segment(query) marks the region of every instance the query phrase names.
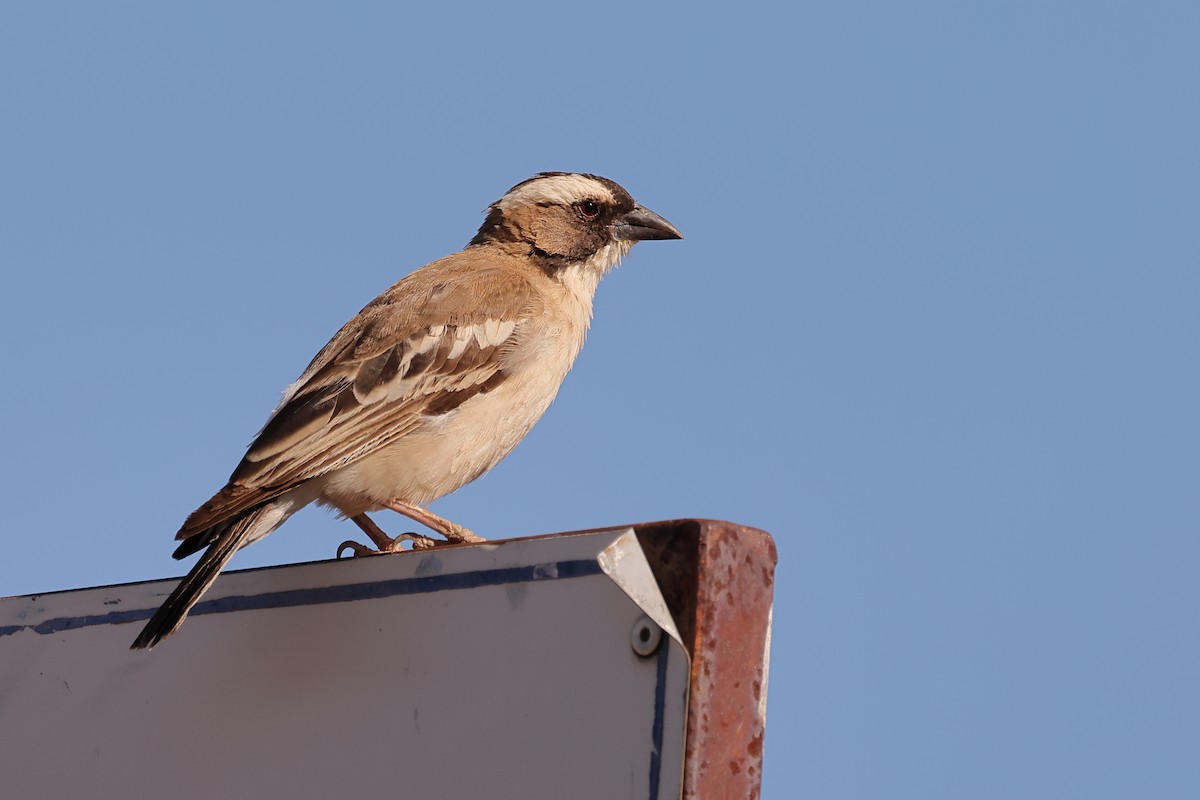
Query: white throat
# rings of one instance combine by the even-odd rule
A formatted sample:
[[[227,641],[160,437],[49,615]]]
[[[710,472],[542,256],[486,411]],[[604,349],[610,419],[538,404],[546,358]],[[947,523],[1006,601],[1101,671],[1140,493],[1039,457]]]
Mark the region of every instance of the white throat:
[[[609,244],[584,261],[564,268],[557,272],[558,279],[569,292],[584,307],[588,320],[592,315],[593,299],[600,280],[610,271],[617,266],[624,255],[631,249],[633,242],[627,241],[617,241]]]

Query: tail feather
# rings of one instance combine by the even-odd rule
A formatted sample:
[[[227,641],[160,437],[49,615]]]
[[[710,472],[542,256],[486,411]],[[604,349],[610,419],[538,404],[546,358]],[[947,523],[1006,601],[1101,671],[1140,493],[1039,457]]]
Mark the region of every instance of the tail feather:
[[[183,540],[172,554],[173,558],[177,560],[183,559],[197,552],[206,548],[213,543],[223,530],[230,524],[226,522],[209,528],[189,536]]]
[[[196,538],[207,543],[207,549],[191,570],[151,618],[132,645],[131,649],[149,649],[178,629],[189,611],[209,588],[225,565],[238,549],[264,536],[280,524],[289,515],[284,507],[288,504],[276,502],[263,505],[231,520],[216,525]],[[176,558],[181,557],[177,551]]]

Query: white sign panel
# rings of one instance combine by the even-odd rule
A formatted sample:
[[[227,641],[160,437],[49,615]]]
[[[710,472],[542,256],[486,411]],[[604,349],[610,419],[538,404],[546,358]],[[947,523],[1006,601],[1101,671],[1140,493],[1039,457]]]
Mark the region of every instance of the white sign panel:
[[[678,798],[681,780],[689,663],[633,531],[619,530],[223,574],[177,633],[149,652],[128,650],[135,634],[176,582],[160,581],[0,600],[0,785],[6,798],[337,798]]]

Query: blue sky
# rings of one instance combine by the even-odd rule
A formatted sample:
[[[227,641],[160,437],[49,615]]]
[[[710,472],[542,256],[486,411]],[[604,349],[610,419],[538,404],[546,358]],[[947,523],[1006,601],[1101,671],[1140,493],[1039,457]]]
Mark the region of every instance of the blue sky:
[[[9,3],[0,12],[0,311],[5,357],[5,556],[0,561],[0,595],[174,576],[171,537],[186,514],[221,486],[283,389],[346,318],[407,271],[464,245],[504,189],[540,170],[589,170],[615,179],[687,233],[686,241],[643,243],[601,287],[589,345],[546,418],[506,462],[434,509],[488,536],[521,535],[687,516],[722,518],[770,530],[780,550],[763,796],[840,798],[1193,797],[1200,795],[1200,581],[1200,423],[1200,105],[1200,7],[1186,3],[945,3],[516,5],[400,9],[399,4],[208,3],[190,6]],[[352,529],[315,509],[235,558],[234,568],[327,558]]]

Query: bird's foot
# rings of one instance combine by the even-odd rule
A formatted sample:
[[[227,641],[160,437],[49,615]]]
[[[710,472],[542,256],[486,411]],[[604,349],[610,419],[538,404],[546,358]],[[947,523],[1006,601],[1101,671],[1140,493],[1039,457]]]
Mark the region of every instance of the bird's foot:
[[[346,550],[352,551],[353,557],[427,549],[446,544],[455,544],[481,542],[485,540],[464,527],[444,519],[422,508],[400,501],[394,501],[385,507],[405,515],[445,536],[447,541],[443,542],[414,533],[405,533],[391,538],[364,513],[350,518],[370,539],[376,547],[372,548],[351,540],[344,541],[338,548],[336,558],[341,558]],[[403,548],[404,542],[411,542],[411,548]]]
[[[406,542],[411,542],[411,550],[427,549],[435,546],[439,543],[432,538],[413,533],[403,533],[391,538],[364,513],[350,518],[367,535],[375,546],[374,549],[351,540],[345,541],[338,547],[337,558],[341,558],[346,549],[352,551],[354,557],[408,551],[402,546]]]
[[[352,540],[348,540],[341,543],[338,548],[336,557],[340,559],[345,551],[349,550],[354,558],[391,553],[427,549],[437,546],[438,542],[432,538],[413,533],[404,533],[393,537],[384,537],[385,542],[375,541],[377,549],[369,547]],[[411,548],[402,547],[405,542],[411,542]]]

